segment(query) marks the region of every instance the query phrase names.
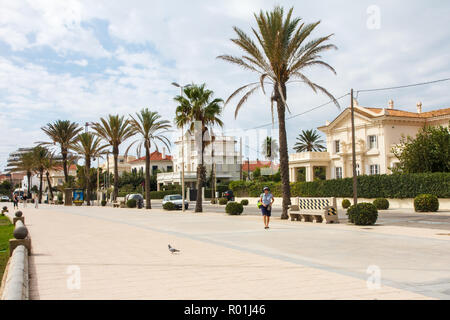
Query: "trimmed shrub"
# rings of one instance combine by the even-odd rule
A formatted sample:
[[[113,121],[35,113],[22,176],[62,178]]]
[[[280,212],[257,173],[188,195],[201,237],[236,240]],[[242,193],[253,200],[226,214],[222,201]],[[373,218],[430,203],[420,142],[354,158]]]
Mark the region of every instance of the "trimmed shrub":
[[[374,225],[378,218],[378,210],[373,204],[369,203],[360,203],[356,205],[353,205],[348,209],[347,214],[350,222],[359,225]]]
[[[376,198],[373,203],[378,210],[388,210],[390,205],[388,200],[384,198]]]
[[[127,201],[126,204],[128,208],[136,208],[137,206],[137,201],[135,199],[131,199]]]
[[[217,200],[215,199],[211,199],[211,204],[217,204]]]
[[[434,195],[430,194],[424,194],[417,196],[414,201],[414,205],[416,213],[417,212],[437,212],[439,209],[439,202],[438,198]]]
[[[226,206],[225,210],[227,214],[232,215],[240,215],[243,213],[244,207],[241,203],[233,202],[229,202]]]
[[[248,206],[249,204],[249,200],[245,199],[244,198],[241,202],[242,205],[244,206]]]
[[[63,205],[64,203],[64,201],[62,200],[58,200],[57,203],[59,205]]]
[[[163,209],[169,211],[177,210],[176,209],[176,207],[174,203],[170,202],[166,202],[163,206]]]
[[[344,199],[342,202],[342,206],[344,209],[348,209],[351,205],[351,203],[348,199]]]
[[[105,207],[107,203],[107,201],[106,200],[102,200],[101,203],[102,206]]]
[[[219,200],[219,204],[222,205],[227,205],[228,201],[228,199],[224,198],[220,198]]]

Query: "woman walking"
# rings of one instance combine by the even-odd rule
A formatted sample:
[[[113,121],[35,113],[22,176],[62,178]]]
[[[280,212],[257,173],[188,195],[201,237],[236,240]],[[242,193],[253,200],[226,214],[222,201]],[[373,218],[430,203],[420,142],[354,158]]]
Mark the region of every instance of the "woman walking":
[[[13,199],[14,209],[19,209],[18,204],[18,196],[15,194],[13,194]]]
[[[265,187],[263,191],[264,192],[260,197],[261,209],[264,221],[265,229],[269,229],[269,226],[272,208],[272,204],[273,204],[275,200],[268,187]]]

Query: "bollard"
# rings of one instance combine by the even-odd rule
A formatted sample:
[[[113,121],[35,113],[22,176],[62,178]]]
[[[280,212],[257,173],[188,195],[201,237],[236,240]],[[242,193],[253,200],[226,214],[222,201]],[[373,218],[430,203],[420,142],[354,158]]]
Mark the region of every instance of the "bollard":
[[[10,239],[9,243],[10,247],[10,256],[12,256],[13,252],[16,248],[20,246],[24,246],[27,248],[28,254],[29,255],[31,255],[31,240],[28,236],[28,230],[25,226],[23,222],[21,220],[17,220],[15,224],[15,228],[13,234],[15,238],[16,239]]]
[[[22,221],[23,224],[25,224],[25,218],[23,217],[23,213],[22,211],[18,211],[16,212],[15,213],[15,217],[13,219],[13,223],[15,227],[18,220]]]

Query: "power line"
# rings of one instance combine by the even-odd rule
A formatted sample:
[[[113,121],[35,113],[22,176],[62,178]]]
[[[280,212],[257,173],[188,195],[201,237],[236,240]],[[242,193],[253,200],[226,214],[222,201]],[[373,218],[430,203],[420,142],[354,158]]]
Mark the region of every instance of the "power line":
[[[391,87],[380,88],[372,89],[358,90],[357,93],[381,91],[389,90],[400,89],[404,88],[413,87],[431,84],[448,81],[450,81],[450,78],[444,78],[446,79],[441,79],[432,81],[419,83],[406,85]]]

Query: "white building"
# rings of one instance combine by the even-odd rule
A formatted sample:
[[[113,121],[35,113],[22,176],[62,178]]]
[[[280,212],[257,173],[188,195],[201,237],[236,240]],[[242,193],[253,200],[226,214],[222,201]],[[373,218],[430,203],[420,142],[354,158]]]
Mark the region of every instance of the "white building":
[[[173,163],[172,156],[166,155],[164,147],[162,153],[155,151],[150,154],[150,168],[151,166],[150,174],[153,175],[156,171],[165,172],[173,172]],[[129,162],[132,172],[141,172],[145,173],[145,166],[146,156]]]
[[[396,166],[399,161],[392,152],[393,148],[400,143],[402,136],[409,136],[414,137],[423,126],[448,126],[450,119],[450,108],[436,110],[428,112],[422,112],[422,103],[417,103],[417,112],[412,112],[395,109],[393,100],[389,101],[388,108],[370,108],[359,106],[355,99],[355,124],[357,175],[389,174],[393,172],[389,169]],[[327,121],[326,125],[318,128],[322,132],[326,134],[327,152],[308,152],[291,154],[289,159],[290,175],[291,182],[298,181],[299,171],[306,172],[306,181],[314,181],[314,168],[321,167],[325,169],[327,179],[334,179],[353,177],[351,111],[348,107],[332,122]]]
[[[130,162],[136,160],[136,156],[129,156],[125,157],[124,155],[119,155],[118,158],[118,169],[119,177],[124,172],[131,172],[131,166]],[[109,172],[114,175],[114,168],[115,166],[114,161],[114,157],[110,152],[109,155],[106,160],[101,164],[100,165],[101,170],[102,168],[102,172],[104,172],[108,171],[108,165],[109,167]]]
[[[242,156],[237,149],[237,141],[234,137],[224,136],[216,136],[214,142],[210,142],[206,147],[204,152],[203,159],[206,169],[207,179],[211,174],[214,162],[217,183],[226,182],[240,179],[241,171]],[[199,148],[200,143],[196,143],[192,135],[186,134],[184,141],[184,159],[185,181],[185,186],[195,189],[197,178],[197,167],[202,158]],[[161,173],[157,175],[158,190],[164,185],[181,185],[181,176],[183,160],[183,148],[182,139],[180,136],[175,143],[175,151],[173,157],[173,172],[169,173]]]

